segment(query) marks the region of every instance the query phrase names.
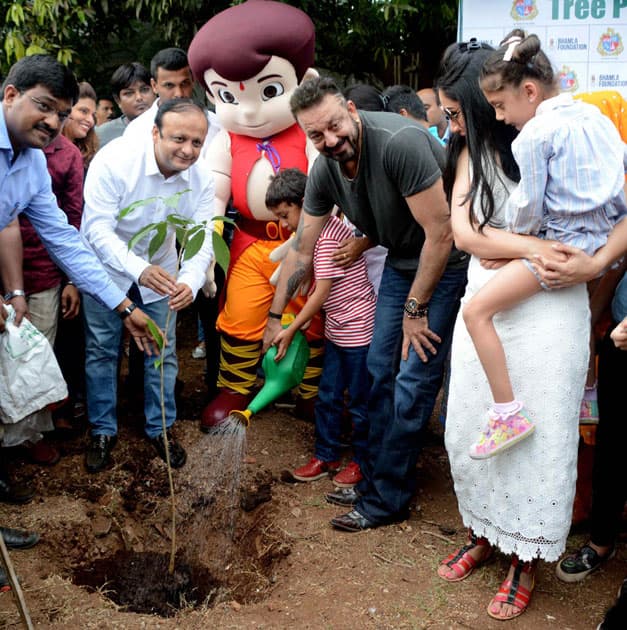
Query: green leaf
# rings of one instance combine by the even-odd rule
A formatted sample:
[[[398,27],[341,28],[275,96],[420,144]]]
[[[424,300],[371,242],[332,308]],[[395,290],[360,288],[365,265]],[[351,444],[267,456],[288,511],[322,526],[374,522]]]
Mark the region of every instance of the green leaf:
[[[167,235],[167,224],[164,222],[160,222],[156,227],[156,233],[151,240],[149,244],[148,254],[149,260],[153,257],[163,244]]]
[[[221,267],[225,274],[227,273],[230,262],[230,251],[223,237],[215,231],[212,231],[212,240],[214,255],[217,264]]]
[[[233,225],[237,227],[236,224],[235,220],[232,219],[228,217],[220,215],[216,216],[213,216],[210,221],[227,223]]]
[[[181,248],[184,248],[186,244],[187,240],[187,229],[181,227],[177,227],[175,228],[176,234],[176,238],[178,243]]]
[[[155,369],[159,369],[161,366],[163,362],[163,357],[160,356],[160,357],[155,360],[153,364],[153,365]]]
[[[119,213],[117,219],[118,221],[123,219],[129,214],[136,209],[140,207],[154,202],[160,198],[155,196],[140,200],[132,203],[128,206],[122,209]]]
[[[188,192],[192,192],[189,188],[178,192],[168,197],[164,198],[164,202],[167,207],[177,208],[180,200],[180,197]]]
[[[171,214],[166,216],[166,221],[172,225],[178,226],[185,227],[185,228],[192,223],[191,219],[182,216],[177,214]]]
[[[129,241],[128,246],[128,250],[131,250],[134,246],[136,244],[159,225],[158,223],[152,223],[145,226],[138,231],[133,236]]]
[[[147,326],[160,352],[163,350],[164,344],[164,337],[161,330],[152,320],[147,320]]]
[[[188,240],[192,238],[200,231],[205,231],[205,226],[201,224],[195,224],[193,225],[188,227],[187,234],[187,236]]]
[[[205,230],[201,227],[201,231],[197,231],[193,236],[190,236],[184,251],[183,260],[186,261],[190,259],[198,253],[203,244],[205,240]]]

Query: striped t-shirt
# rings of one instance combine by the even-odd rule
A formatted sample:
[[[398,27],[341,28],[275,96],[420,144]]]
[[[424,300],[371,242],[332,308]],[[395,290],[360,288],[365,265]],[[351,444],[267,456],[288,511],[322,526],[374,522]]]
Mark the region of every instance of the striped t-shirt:
[[[340,347],[355,347],[368,345],[371,341],[374,327],[374,317],[376,302],[376,295],[368,277],[365,258],[361,256],[347,268],[338,267],[333,261],[332,257],[341,242],[354,236],[352,231],[336,217],[332,216],[325,225],[315,245],[313,261],[315,280],[328,279],[333,280],[329,295],[323,306],[325,314],[325,337]]]

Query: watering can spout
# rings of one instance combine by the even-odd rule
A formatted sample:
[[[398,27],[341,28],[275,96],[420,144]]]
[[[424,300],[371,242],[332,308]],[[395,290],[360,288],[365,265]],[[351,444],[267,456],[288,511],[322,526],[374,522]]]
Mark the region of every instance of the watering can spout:
[[[248,428],[250,424],[250,418],[253,412],[248,409],[242,411],[238,410],[231,410],[229,415],[233,417],[243,424],[245,428]]]
[[[248,427],[250,423],[250,417],[287,392],[302,381],[309,356],[309,347],[303,334],[297,330],[284,358],[275,363],[276,347],[271,347],[265,355],[262,364],[265,375],[265,384],[244,411],[234,410],[229,413]]]

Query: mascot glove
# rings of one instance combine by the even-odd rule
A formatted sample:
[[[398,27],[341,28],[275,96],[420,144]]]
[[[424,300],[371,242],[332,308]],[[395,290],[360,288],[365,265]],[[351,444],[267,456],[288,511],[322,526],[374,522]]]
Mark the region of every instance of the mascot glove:
[[[202,288],[203,294],[208,298],[214,298],[217,293],[217,286],[215,280],[215,267],[216,261],[214,257],[207,269],[205,282]]]

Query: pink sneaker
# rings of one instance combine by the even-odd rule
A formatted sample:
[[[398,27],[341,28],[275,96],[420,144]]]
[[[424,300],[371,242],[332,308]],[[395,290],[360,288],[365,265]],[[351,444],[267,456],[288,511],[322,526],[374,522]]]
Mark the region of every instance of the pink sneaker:
[[[521,408],[518,412],[507,416],[499,416],[490,412],[488,424],[475,443],[469,448],[469,456],[474,459],[487,459],[525,439],[532,434],[535,429],[535,425],[529,418],[525,409]]]

